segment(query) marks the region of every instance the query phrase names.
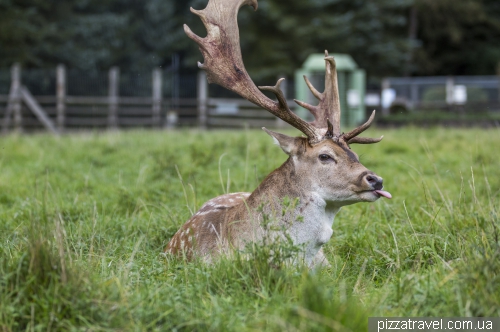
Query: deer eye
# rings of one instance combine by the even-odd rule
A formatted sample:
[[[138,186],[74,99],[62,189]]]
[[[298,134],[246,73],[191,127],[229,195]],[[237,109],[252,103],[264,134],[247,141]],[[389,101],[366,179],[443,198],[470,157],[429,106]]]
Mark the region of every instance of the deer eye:
[[[335,161],[330,155],[326,154],[320,154],[318,158],[319,158],[320,161],[324,162],[331,161]]]

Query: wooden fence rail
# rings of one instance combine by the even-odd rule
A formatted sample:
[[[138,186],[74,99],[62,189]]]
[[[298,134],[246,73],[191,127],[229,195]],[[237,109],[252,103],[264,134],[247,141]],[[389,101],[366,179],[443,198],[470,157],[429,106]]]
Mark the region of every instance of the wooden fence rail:
[[[54,95],[32,95],[22,83],[20,65],[14,65],[11,70],[11,82],[9,95],[0,95],[0,120],[4,134],[10,130],[27,131],[45,128],[54,133],[59,133],[68,130],[83,128],[107,128],[114,129],[128,127],[172,128],[178,126],[196,126],[200,128],[223,127],[279,127],[284,124],[266,111],[242,99],[232,99],[210,98],[207,80],[204,72],[199,72],[197,80],[197,98],[182,99],[178,98],[163,98],[162,93],[163,77],[160,69],[154,69],[151,74],[152,84],[151,97],[131,97],[119,96],[120,69],[116,67],[110,69],[108,75],[108,96],[68,96],[66,68],[60,64],[56,69]]]

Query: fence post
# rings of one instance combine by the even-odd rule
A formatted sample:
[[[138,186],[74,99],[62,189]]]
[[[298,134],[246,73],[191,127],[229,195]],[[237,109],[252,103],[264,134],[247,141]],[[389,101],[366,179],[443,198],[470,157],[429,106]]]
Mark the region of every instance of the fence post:
[[[108,127],[114,129],[118,128],[118,106],[119,84],[119,76],[120,72],[118,67],[112,67],[109,71],[109,86],[108,90],[109,96],[109,104]]]
[[[66,107],[65,103],[66,91],[66,74],[65,65],[61,64],[57,66],[56,73],[56,93],[57,103],[56,107],[57,111],[57,126],[60,132],[64,131],[65,123],[65,113]]]
[[[161,116],[162,93],[162,70],[159,68],[154,68],[152,75],[152,127],[161,127],[161,122],[160,124],[161,119],[160,114]]]
[[[418,104],[419,98],[418,92],[418,88],[419,88],[415,81],[410,78],[409,77],[410,83],[410,98],[411,102],[410,102],[412,111],[413,110],[415,110]]]
[[[498,82],[498,95],[499,109],[500,107],[500,60],[497,64],[497,73],[496,71]]]
[[[199,71],[197,79],[198,87],[197,91],[198,107],[198,124],[200,129],[207,129],[207,113],[208,91],[208,85],[205,71]]]
[[[382,81],[382,86],[381,101],[382,111],[382,115],[386,116],[389,115],[389,107],[386,106],[388,105],[384,105],[384,91],[388,91],[389,88],[390,90],[390,83],[388,79],[386,78],[385,77]]]
[[[454,102],[454,78],[451,76],[449,76],[446,81],[446,101],[447,105],[451,108],[453,106]]]
[[[12,79],[11,88],[12,93],[11,98],[12,98],[10,102],[12,103],[12,109],[14,117],[14,126],[17,131],[22,131],[22,112],[21,114],[22,109],[20,92],[21,84],[21,67],[19,63],[13,65],[11,72],[11,81]]]
[[[2,125],[2,132],[7,133],[9,129],[12,113],[16,114],[15,115],[16,121],[16,125],[19,125],[21,121],[21,103],[20,88],[21,84],[20,65],[16,63],[12,66],[11,71],[11,84],[6,111],[4,117]]]

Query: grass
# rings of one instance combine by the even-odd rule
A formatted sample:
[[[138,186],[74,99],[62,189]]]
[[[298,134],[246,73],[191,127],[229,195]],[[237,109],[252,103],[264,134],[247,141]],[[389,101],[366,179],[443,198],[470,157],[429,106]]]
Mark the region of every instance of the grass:
[[[248,259],[220,260],[212,266],[165,257],[161,253],[170,237],[204,201],[228,191],[250,191],[270,172],[285,160],[285,156],[262,131],[197,132],[193,131],[92,133],[73,134],[57,139],[44,134],[0,137],[0,331],[262,331],[366,331],[368,316],[500,316],[500,217],[499,213],[500,177],[500,130],[404,129],[385,131],[384,142],[369,146],[355,146],[363,164],[383,177],[394,199],[346,207],[336,218],[332,240],[324,247],[332,267],[313,273],[300,266],[273,268],[267,264],[266,249],[256,248]],[[373,137],[380,132],[369,130]]]

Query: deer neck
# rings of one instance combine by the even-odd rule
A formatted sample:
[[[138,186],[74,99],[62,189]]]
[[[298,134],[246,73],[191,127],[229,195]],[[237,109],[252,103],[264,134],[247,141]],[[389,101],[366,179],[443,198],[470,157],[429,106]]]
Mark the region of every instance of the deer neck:
[[[262,202],[266,203],[264,209],[265,213],[274,214],[278,223],[285,227],[295,244],[304,244],[306,262],[310,263],[320,249],[322,245],[329,241],[333,233],[332,226],[336,215],[342,207],[334,202],[327,202],[318,192],[314,190],[314,186],[308,178],[297,173],[293,160],[290,157],[283,165],[271,173],[258,187],[252,194],[247,202],[256,209]],[[297,205],[283,215],[282,213],[284,206],[283,202],[286,196],[291,200],[298,198],[299,200]]]
[[[328,202],[315,190],[315,186],[308,177],[298,174],[294,165],[294,161],[291,156],[284,164],[267,176],[265,180],[258,186],[251,196],[250,205],[256,207],[263,202],[269,202],[273,211],[282,211],[282,207],[283,200],[287,197],[292,200],[298,197],[299,201],[296,207],[285,216],[285,222],[292,223],[300,217],[304,222],[300,223],[307,225],[319,223],[331,228],[335,217],[341,208],[341,204],[334,202]]]
[[[302,179],[298,177],[291,157],[278,168],[268,175],[254,191],[252,194],[260,202],[261,198],[272,198],[273,202],[277,199],[281,200],[286,197],[293,198],[297,197],[302,198],[305,189],[302,186]]]

